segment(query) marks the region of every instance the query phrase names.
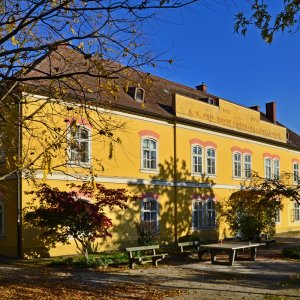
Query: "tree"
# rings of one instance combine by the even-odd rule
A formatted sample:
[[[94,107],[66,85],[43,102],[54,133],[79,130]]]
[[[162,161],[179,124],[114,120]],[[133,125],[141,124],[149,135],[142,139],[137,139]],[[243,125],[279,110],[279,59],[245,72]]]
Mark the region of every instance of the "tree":
[[[90,244],[98,238],[103,238],[110,237],[109,229],[113,226],[112,221],[106,215],[105,210],[116,208],[123,210],[127,208],[126,202],[130,198],[125,189],[106,189],[102,184],[84,183],[81,185],[72,184],[68,185],[71,189],[70,191],[62,191],[57,188],[53,188],[45,184],[40,185],[35,194],[34,202],[38,200],[39,206],[33,206],[24,216],[24,220],[30,223],[43,231],[43,237],[53,237],[54,240],[65,244],[70,244],[69,237],[71,236],[74,240],[77,248],[88,260],[88,251]]]
[[[258,240],[262,231],[266,234],[275,234],[275,220],[277,211],[282,208],[282,199],[287,198],[300,204],[300,185],[290,185],[289,183],[291,175],[287,173],[278,178],[270,179],[261,178],[255,173],[252,178],[250,185],[236,192],[232,193],[226,205],[222,209],[224,217],[225,216],[230,228],[235,234],[239,234],[243,239],[250,240]]]
[[[291,0],[275,1],[275,3],[271,3],[274,1],[253,0],[249,2],[249,12],[239,12],[235,17],[235,31],[244,35],[246,34],[249,27],[253,26],[259,29],[262,38],[268,43],[272,43],[274,35],[279,32],[290,31],[288,32],[298,31],[299,27],[299,22],[300,0]]]
[[[102,0],[5,0],[0,2],[0,116],[1,148],[6,148],[6,172],[1,173],[0,180],[24,172],[30,177],[36,170],[41,169],[48,173],[54,170],[63,171],[61,162],[54,167],[53,161],[58,150],[65,149],[66,131],[59,126],[56,117],[60,115],[62,119],[87,119],[99,139],[107,141],[110,149],[108,156],[112,155],[113,144],[121,142],[115,131],[124,130],[124,124],[110,119],[108,113],[94,109],[94,116],[90,111],[90,104],[109,108],[111,99],[119,96],[120,78],[129,78],[133,68],[138,69],[145,65],[153,64],[162,59],[149,51],[144,41],[142,27],[145,22],[151,19],[159,9],[176,9],[189,4],[197,0],[164,0],[140,1],[122,0],[117,2]],[[31,145],[20,146],[20,140],[25,136]],[[31,97],[32,93],[45,96],[38,100]],[[120,84],[128,87],[129,83],[124,81]]]

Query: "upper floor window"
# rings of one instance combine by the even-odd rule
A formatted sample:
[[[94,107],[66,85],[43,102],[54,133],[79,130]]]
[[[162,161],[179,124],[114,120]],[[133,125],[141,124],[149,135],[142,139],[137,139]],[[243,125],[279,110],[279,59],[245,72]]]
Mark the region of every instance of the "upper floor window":
[[[216,212],[214,200],[210,199],[205,201],[201,200],[193,200],[192,207],[192,225],[193,229],[204,229],[215,228],[216,222]]]
[[[264,162],[265,178],[268,179],[272,179],[272,160],[269,158],[265,158]]]
[[[294,205],[294,221],[297,222],[295,221],[300,221],[300,206],[295,200]]]
[[[139,102],[143,102],[144,100],[145,90],[141,88],[138,88],[138,86],[135,90],[135,100]]]
[[[91,151],[91,141],[90,130],[84,126],[76,125],[72,125],[69,129],[68,137],[69,157],[69,163],[82,164],[88,164],[90,163]]]
[[[244,157],[244,176],[245,178],[249,178],[251,177],[252,169],[252,158],[250,154],[245,154]]]
[[[242,157],[241,153],[238,152],[234,152],[233,155],[233,176],[236,177],[241,177],[242,175]]]
[[[145,198],[142,200],[141,217],[142,224],[143,228],[142,229],[147,232],[154,232],[158,231],[158,202],[156,199],[152,198],[148,197],[150,198]]]
[[[206,170],[208,175],[216,175],[216,150],[212,148],[207,148],[206,151]]]
[[[277,157],[273,159],[269,157],[265,157],[264,160],[264,171],[265,179],[279,179],[280,177],[280,161]]]
[[[156,170],[157,168],[157,141],[153,139],[149,138],[143,138],[142,141],[142,168],[145,169],[152,170]]]
[[[273,175],[274,179],[279,179],[280,175],[280,163],[279,159],[275,159],[273,162],[274,176]]]
[[[193,173],[200,174],[204,173],[203,172],[203,165],[202,167],[203,160],[202,151],[203,151],[201,146],[197,145],[193,145],[195,146],[192,146],[192,167]]]
[[[299,181],[299,163],[293,163],[293,181],[296,183],[300,182]]]
[[[1,199],[0,201],[0,237],[3,237],[4,235],[4,203]]]

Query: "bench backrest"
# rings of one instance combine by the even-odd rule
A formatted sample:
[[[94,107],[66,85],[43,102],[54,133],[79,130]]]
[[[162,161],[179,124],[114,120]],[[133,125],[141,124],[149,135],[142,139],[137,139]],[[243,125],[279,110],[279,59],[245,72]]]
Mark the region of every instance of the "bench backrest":
[[[190,241],[188,242],[178,242],[178,247],[191,246],[195,246],[200,245],[200,241]]]
[[[148,246],[144,246],[132,247],[126,248],[126,250],[127,252],[142,251],[157,249],[159,249],[159,245],[152,245]]]

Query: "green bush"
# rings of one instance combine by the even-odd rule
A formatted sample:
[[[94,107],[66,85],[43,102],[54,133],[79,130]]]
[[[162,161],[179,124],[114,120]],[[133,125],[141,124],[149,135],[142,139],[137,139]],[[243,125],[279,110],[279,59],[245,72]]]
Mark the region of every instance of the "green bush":
[[[284,254],[282,255],[288,258],[299,259],[300,259],[300,246],[296,246],[292,247],[288,247],[284,248],[282,252]]]
[[[57,266],[61,265],[66,266],[70,266],[82,268],[88,267],[89,268],[105,267],[111,265],[116,265],[129,262],[126,253],[117,252],[115,253],[105,253],[90,255],[88,259],[87,259],[83,256],[74,256],[62,257],[54,258],[49,264]]]

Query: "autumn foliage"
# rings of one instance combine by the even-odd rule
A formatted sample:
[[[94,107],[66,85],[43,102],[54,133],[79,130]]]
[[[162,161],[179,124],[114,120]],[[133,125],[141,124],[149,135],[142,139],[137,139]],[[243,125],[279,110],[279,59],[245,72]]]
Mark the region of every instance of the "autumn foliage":
[[[40,185],[37,191],[33,193],[37,196],[33,199],[39,201],[39,206],[34,208],[34,210],[26,212],[24,216],[24,220],[43,230],[43,236],[53,236],[59,242],[66,244],[70,244],[69,237],[73,238],[79,251],[88,259],[88,249],[91,243],[98,238],[105,238],[111,236],[109,230],[113,225],[111,219],[106,216],[105,210],[108,209],[118,208],[123,210],[127,208],[126,202],[130,197],[125,189],[109,189],[100,184],[90,183],[84,183],[80,185],[69,184],[70,191],[62,191],[57,188],[53,188],[46,184]]]

